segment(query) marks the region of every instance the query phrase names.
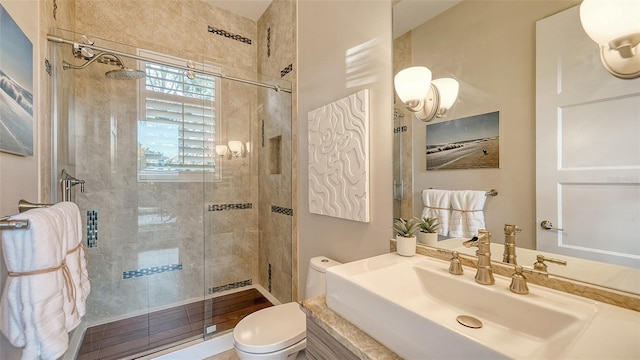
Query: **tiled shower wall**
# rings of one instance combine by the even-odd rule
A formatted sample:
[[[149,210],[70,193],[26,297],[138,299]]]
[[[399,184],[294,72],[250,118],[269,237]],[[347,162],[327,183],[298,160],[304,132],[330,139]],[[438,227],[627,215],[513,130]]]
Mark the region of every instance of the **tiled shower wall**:
[[[267,287],[268,268],[258,263],[265,253],[265,262],[272,264],[273,292],[282,302],[291,300],[291,216],[270,211],[272,206],[291,208],[291,95],[226,80],[222,81],[222,123],[216,125],[223,142],[233,139],[251,143],[254,150],[245,157],[221,160],[222,181],[213,183],[139,183],[136,179],[137,90],[135,83],[106,81],[104,65],[97,64],[79,72],[63,74],[73,77],[74,100],[67,103],[76,123],[75,176],[86,181],[86,193],[81,194],[76,190],[76,200],[85,215],[87,210],[97,211],[99,233],[96,247],[89,250],[91,258],[92,293],[89,300],[90,320],[116,317],[205,295],[208,289],[252,279]],[[262,70],[257,66],[258,24],[200,1],[104,1],[76,0],[73,9],[76,20],[74,31],[199,62],[204,59],[220,64],[228,76],[250,77]],[[267,138],[279,137],[282,163],[279,177],[260,165],[269,153],[262,145],[263,128]],[[275,1],[274,5],[286,8],[286,12],[271,10],[271,22],[282,16],[292,27],[294,9],[291,1]],[[153,209],[162,220],[149,227],[139,221],[142,209]],[[241,41],[207,31],[209,25],[254,41]],[[288,46],[286,63],[271,72],[279,78],[281,69],[291,64],[295,46]],[[272,32],[271,44],[291,41]],[[109,46],[129,53],[135,50],[111,42]],[[253,204],[242,208],[225,207],[226,204]],[[269,178],[258,180],[266,173],[270,174]],[[289,72],[284,80],[294,78]]]
[[[292,117],[298,111],[292,111],[292,97],[287,98],[268,90],[260,90],[258,96],[260,107],[258,113],[262,135],[259,174],[260,192],[259,196],[260,248],[259,258],[260,276],[260,284],[267,288],[271,285],[271,291],[279,299],[292,300],[292,294],[297,294],[297,289],[292,291],[292,277],[297,284],[297,275],[291,270],[298,267],[292,263],[292,249],[295,245],[291,229],[294,217],[292,193],[293,187],[292,154],[292,126],[295,121]],[[296,42],[296,2],[291,0],[275,0],[258,22],[258,73],[295,82],[296,72],[295,66]]]
[[[412,148],[413,116],[411,112],[407,110],[402,102],[394,92],[394,108],[400,116],[394,123],[394,151],[393,155],[394,179],[402,181],[402,196],[400,201],[394,200],[394,217],[400,217],[406,219],[413,217],[413,190],[412,169],[413,165],[412,154]],[[412,66],[412,32],[410,31],[398,37],[393,42],[393,73],[395,74],[405,68]],[[423,127],[417,131],[424,131]]]

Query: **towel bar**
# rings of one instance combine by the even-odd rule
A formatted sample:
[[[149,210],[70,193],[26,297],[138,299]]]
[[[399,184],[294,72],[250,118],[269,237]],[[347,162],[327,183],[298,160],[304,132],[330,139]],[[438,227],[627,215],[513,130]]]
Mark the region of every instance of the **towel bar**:
[[[498,195],[498,191],[496,189],[492,189],[488,191],[485,194],[485,196],[496,196]],[[429,189],[434,189],[430,187]]]
[[[4,217],[0,218],[0,230],[26,229],[30,228],[29,227],[29,221],[27,220],[10,220],[9,217]]]
[[[10,216],[0,217],[0,230],[29,229],[29,220],[14,219],[10,219],[9,220]],[[32,209],[49,207],[53,204],[42,204],[34,203],[21,199],[18,204],[19,213],[21,213]]]
[[[498,191],[494,189],[492,189],[488,191],[484,194],[487,196],[496,196],[498,195]]]
[[[21,199],[18,205],[18,209],[20,213],[33,209],[38,208],[44,208],[52,206],[52,204],[41,203],[43,204],[34,203]]]

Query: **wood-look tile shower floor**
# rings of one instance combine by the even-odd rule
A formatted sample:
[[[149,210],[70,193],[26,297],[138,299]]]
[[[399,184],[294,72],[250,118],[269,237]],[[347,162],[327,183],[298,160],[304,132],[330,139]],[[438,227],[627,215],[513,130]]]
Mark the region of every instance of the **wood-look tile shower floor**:
[[[129,318],[88,328],[85,333],[77,359],[82,360],[106,360],[128,358],[133,358],[143,353],[151,353],[154,349],[168,345],[202,337],[206,328],[212,325],[216,325],[216,333],[231,329],[243,318],[251,313],[273,305],[255,288],[234,293]]]

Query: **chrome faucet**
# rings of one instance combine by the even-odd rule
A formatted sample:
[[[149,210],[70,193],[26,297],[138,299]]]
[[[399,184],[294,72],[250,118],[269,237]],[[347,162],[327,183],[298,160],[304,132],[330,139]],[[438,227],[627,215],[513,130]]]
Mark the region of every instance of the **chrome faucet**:
[[[478,236],[464,242],[463,245],[469,248],[474,246],[479,248],[476,252],[477,258],[477,271],[475,277],[476,282],[483,285],[492,285],[495,283],[495,279],[493,275],[491,263],[490,242],[491,235],[489,231],[484,229],[478,230]]]
[[[515,225],[509,224],[505,224],[504,228],[505,240],[504,245],[503,262],[515,265],[517,265],[516,258],[516,244],[515,239],[516,233],[522,230]]]

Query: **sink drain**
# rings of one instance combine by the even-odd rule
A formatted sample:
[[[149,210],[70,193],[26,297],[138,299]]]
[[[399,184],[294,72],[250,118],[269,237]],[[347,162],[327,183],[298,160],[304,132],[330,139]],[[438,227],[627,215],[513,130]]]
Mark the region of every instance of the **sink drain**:
[[[472,328],[481,328],[483,325],[481,321],[471,316],[465,315],[459,315],[456,319],[459,323],[467,327]]]

